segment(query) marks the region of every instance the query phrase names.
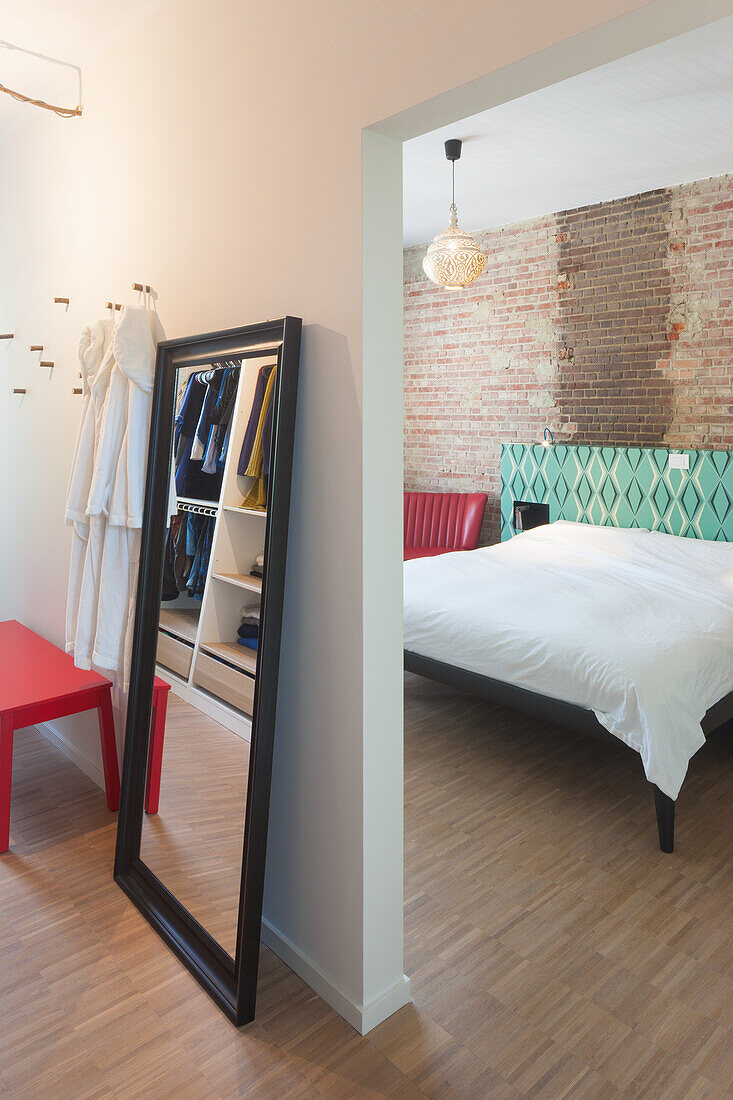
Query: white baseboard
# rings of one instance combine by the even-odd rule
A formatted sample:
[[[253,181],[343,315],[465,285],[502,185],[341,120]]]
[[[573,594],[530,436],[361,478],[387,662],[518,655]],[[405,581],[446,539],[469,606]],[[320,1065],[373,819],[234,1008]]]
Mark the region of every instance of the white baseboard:
[[[52,743],[58,748],[60,752],[70,760],[101,789],[105,790],[104,774],[101,768],[85,756],[62,735],[53,722],[37,723],[35,728]]]
[[[411,1002],[410,979],[405,975],[391,988],[367,1004],[361,1004],[351,999],[285,936],[263,917],[261,935],[262,941],[356,1030],[359,1034],[364,1035],[382,1022],[399,1009]]]
[[[365,1035],[379,1025],[404,1006],[412,1002],[410,978],[404,973],[398,982],[390,989],[361,1007],[361,1023],[360,1034]]]

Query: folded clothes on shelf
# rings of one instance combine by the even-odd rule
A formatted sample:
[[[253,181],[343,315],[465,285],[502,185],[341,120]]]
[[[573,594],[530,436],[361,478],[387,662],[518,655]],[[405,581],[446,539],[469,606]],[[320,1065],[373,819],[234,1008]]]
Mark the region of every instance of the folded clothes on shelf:
[[[247,638],[239,637],[237,640],[238,644],[248,648],[256,651],[258,647],[258,638]]]
[[[253,623],[243,623],[238,629],[238,634],[239,638],[257,638],[259,633],[259,624]]]

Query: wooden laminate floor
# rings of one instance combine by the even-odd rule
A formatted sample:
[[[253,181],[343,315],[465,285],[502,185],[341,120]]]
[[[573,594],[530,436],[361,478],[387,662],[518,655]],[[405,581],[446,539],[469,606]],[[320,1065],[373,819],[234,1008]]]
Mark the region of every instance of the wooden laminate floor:
[[[730,1097],[733,1093],[733,819],[730,811],[733,741],[720,737],[698,754],[679,801],[678,852],[666,857],[657,850],[650,793],[632,753],[580,738],[410,676],[406,682],[406,965],[415,1001],[362,1040],[271,953],[263,949],[257,1022],[239,1032],[231,1027],[110,879],[115,825],[101,792],[34,730],[17,734],[10,854],[0,857],[0,1096],[79,1100],[85,1097],[477,1097]]]
[[[235,955],[250,743],[170,692],[168,704],[158,813],[144,817],[141,845],[141,859],[230,955]]]

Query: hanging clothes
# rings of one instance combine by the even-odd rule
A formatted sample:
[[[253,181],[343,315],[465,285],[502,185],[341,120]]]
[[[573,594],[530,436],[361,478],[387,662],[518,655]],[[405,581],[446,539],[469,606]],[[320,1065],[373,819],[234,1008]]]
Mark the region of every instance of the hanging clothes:
[[[199,419],[195,431],[191,454],[191,460],[203,460],[205,449],[217,401],[219,389],[221,382],[221,375],[213,368],[200,374],[200,379],[207,387]]]
[[[188,496],[187,485],[194,435],[206,394],[206,386],[199,381],[198,374],[193,374],[189,377],[183,400],[175,420],[174,448],[176,473],[175,475],[176,489],[179,496]]]
[[[175,583],[179,593],[186,587],[186,578],[190,570],[191,562],[186,553],[187,529],[190,514],[184,511],[180,513],[180,522],[174,537],[173,560]]]
[[[233,370],[228,386],[228,390],[220,424],[217,431],[217,445],[218,451],[216,461],[217,469],[223,471],[227,457],[233,421],[233,417],[238,389],[240,373],[240,367],[238,364]]]
[[[180,596],[175,573],[175,543],[177,534],[181,521],[181,516],[176,516],[172,520],[167,532],[164,551],[164,562],[161,601],[166,602],[175,600]]]
[[[270,434],[272,425],[271,408],[277,373],[274,367],[267,379],[261,411],[248,465],[244,474],[255,479],[243,502],[241,507],[262,511],[266,510],[267,498],[267,491],[264,472],[263,445],[265,426],[269,420]],[[269,448],[268,450],[268,473],[269,471]]]
[[[240,364],[225,366],[215,366],[205,371],[198,371],[189,376],[181,405],[175,421],[174,452],[176,490],[180,496],[201,500],[216,500],[220,494],[231,423],[237,393]]]
[[[67,496],[65,520],[72,528],[72,546],[66,610],[66,630],[65,647],[67,652],[74,654],[77,643],[79,609],[82,598],[84,569],[90,542],[90,518],[87,514],[87,505],[98,445],[102,414],[111,370],[111,359],[104,356],[113,330],[111,321],[98,321],[84,329],[79,344],[79,361],[81,370],[83,396],[81,417],[72,460]],[[97,526],[94,533],[94,557],[101,557],[101,532]],[[90,572],[91,589],[96,589],[98,570],[95,566]]]
[[[265,395],[267,383],[271,373],[275,368],[273,364],[260,369],[255,386],[253,401],[243,441],[238,464],[237,472],[239,476],[244,476],[251,457],[259,423]]]
[[[239,379],[239,368],[226,367],[223,371],[216,405],[212,418],[202,469],[205,474],[216,474],[218,470],[223,468],[226,453],[222,454],[222,446],[233,411]]]
[[[195,599],[202,600],[208,571],[213,537],[214,517],[191,514],[188,521],[186,546],[187,554],[191,561],[191,565],[186,580],[186,592]]]

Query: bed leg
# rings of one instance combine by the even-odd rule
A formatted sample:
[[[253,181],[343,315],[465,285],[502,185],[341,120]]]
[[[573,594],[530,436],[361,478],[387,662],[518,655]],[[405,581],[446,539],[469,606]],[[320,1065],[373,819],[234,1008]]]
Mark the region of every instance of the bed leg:
[[[661,791],[655,784],[653,787],[660,849],[667,854],[674,851],[674,835],[675,801]]]

